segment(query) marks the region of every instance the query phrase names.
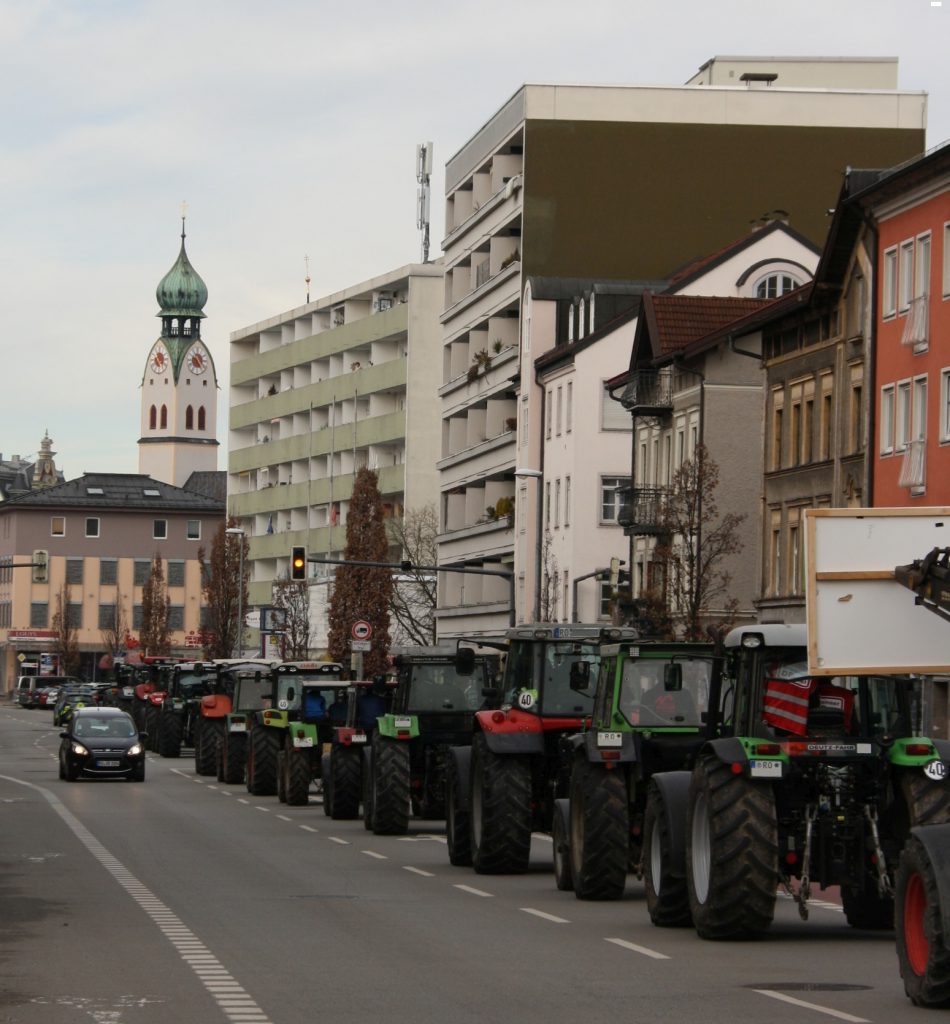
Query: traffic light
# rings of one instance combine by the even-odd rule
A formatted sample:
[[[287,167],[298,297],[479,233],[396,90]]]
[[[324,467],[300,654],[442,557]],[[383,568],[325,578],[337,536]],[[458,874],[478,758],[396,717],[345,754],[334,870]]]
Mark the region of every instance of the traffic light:
[[[38,549],[33,551],[32,558],[32,582],[37,583],[48,583],[49,579],[48,574],[48,568],[49,554],[47,550]]]
[[[302,546],[293,546],[291,552],[291,579],[295,581],[301,581],[306,580],[307,568],[306,548]]]

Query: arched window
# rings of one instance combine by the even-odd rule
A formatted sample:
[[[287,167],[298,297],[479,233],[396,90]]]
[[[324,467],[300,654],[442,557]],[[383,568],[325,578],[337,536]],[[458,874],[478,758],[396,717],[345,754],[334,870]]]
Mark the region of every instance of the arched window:
[[[173,318],[171,322],[171,334],[174,336],[178,335],[179,331],[179,322],[177,318]]]
[[[161,408],[160,415],[160,429],[167,429],[167,422],[168,418],[167,413],[167,407],[163,404]]]
[[[198,410],[198,430],[203,431],[206,429],[206,424],[205,409],[202,405]]]
[[[156,429],[157,419],[157,411],[156,406],[152,405],[149,412],[149,429]]]
[[[802,282],[796,277],[787,273],[773,273],[764,277],[757,282],[755,288],[755,297],[761,299],[768,299],[780,297],[800,286]]]
[[[190,404],[186,410],[185,426],[188,431],[194,428],[194,412],[192,407]]]

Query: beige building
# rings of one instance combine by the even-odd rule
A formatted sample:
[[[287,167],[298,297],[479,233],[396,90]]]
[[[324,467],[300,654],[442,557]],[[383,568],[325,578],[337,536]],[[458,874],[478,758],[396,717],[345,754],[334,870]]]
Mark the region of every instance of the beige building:
[[[519,89],[446,164],[445,274],[442,328],[439,564],[509,570],[518,581],[535,575],[517,560],[511,517],[501,514],[517,491],[515,469],[538,469],[519,460],[541,446],[542,386],[525,378],[524,367],[541,355],[523,302],[529,278],[660,281],[701,252],[714,252],[742,235],[766,214],[787,218],[811,245],[821,245],[844,167],[894,164],[923,150],[926,96],[897,90],[894,61],[758,61],[746,68],[737,58],[715,58],[701,81],[677,87],[616,87],[527,85]],[[509,623],[508,583],[500,577],[445,574],[439,582],[439,634],[445,636],[496,632]],[[541,487],[524,485],[526,524],[536,523]],[[525,621],[534,611],[528,587],[519,587],[515,619]],[[573,564],[587,566],[592,559],[580,551]]]
[[[76,631],[84,678],[94,678],[100,655],[107,651],[103,633],[114,626],[117,610],[134,638],[141,624],[142,587],[147,580],[154,555],[161,556],[169,594],[172,651],[183,655],[196,647],[202,620],[201,575],[198,550],[209,551],[213,535],[223,521],[224,501],[138,474],[86,474],[76,480],[24,494],[0,504],[0,675],[4,691],[12,688],[19,673],[45,667],[55,671],[53,622],[62,593],[66,596],[66,614]],[[34,583],[29,565],[34,551],[48,551],[48,583]]]
[[[438,492],[436,462],[438,455],[439,312],[442,295],[441,263],[405,266],[234,332],[231,337],[230,426],[228,493],[229,511],[249,538],[251,608],[271,605],[273,581],[288,576],[291,546],[304,545],[311,556],[340,557],[345,544],[347,512],[355,475],[363,466],[376,470],[386,510],[392,514],[435,504]],[[326,644],[326,586],[313,586],[311,606],[316,647]],[[319,582],[327,582],[324,567],[310,567]]]

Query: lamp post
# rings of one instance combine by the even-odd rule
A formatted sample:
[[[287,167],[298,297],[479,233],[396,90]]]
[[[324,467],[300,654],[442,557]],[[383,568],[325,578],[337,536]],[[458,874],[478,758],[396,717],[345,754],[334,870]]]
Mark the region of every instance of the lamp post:
[[[236,657],[240,658],[243,645],[243,596],[244,580],[243,563],[244,559],[243,552],[245,532],[242,528],[226,528],[226,535],[239,537],[239,572],[238,603]]]
[[[538,623],[541,619],[541,593],[542,571],[543,541],[543,496],[542,491],[543,471],[539,469],[517,468],[513,471],[516,479],[534,479],[538,481],[536,500],[535,572],[534,595],[534,621]]]

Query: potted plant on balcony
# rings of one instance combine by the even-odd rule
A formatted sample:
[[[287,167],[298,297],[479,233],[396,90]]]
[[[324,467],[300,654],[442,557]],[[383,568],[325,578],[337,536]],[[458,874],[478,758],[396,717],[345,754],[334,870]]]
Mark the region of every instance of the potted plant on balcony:
[[[517,416],[507,417],[505,420],[505,426],[508,431],[513,431],[517,429]]]
[[[510,496],[502,496],[497,501],[494,508],[495,519],[507,518],[509,528],[514,525],[514,499]]]

